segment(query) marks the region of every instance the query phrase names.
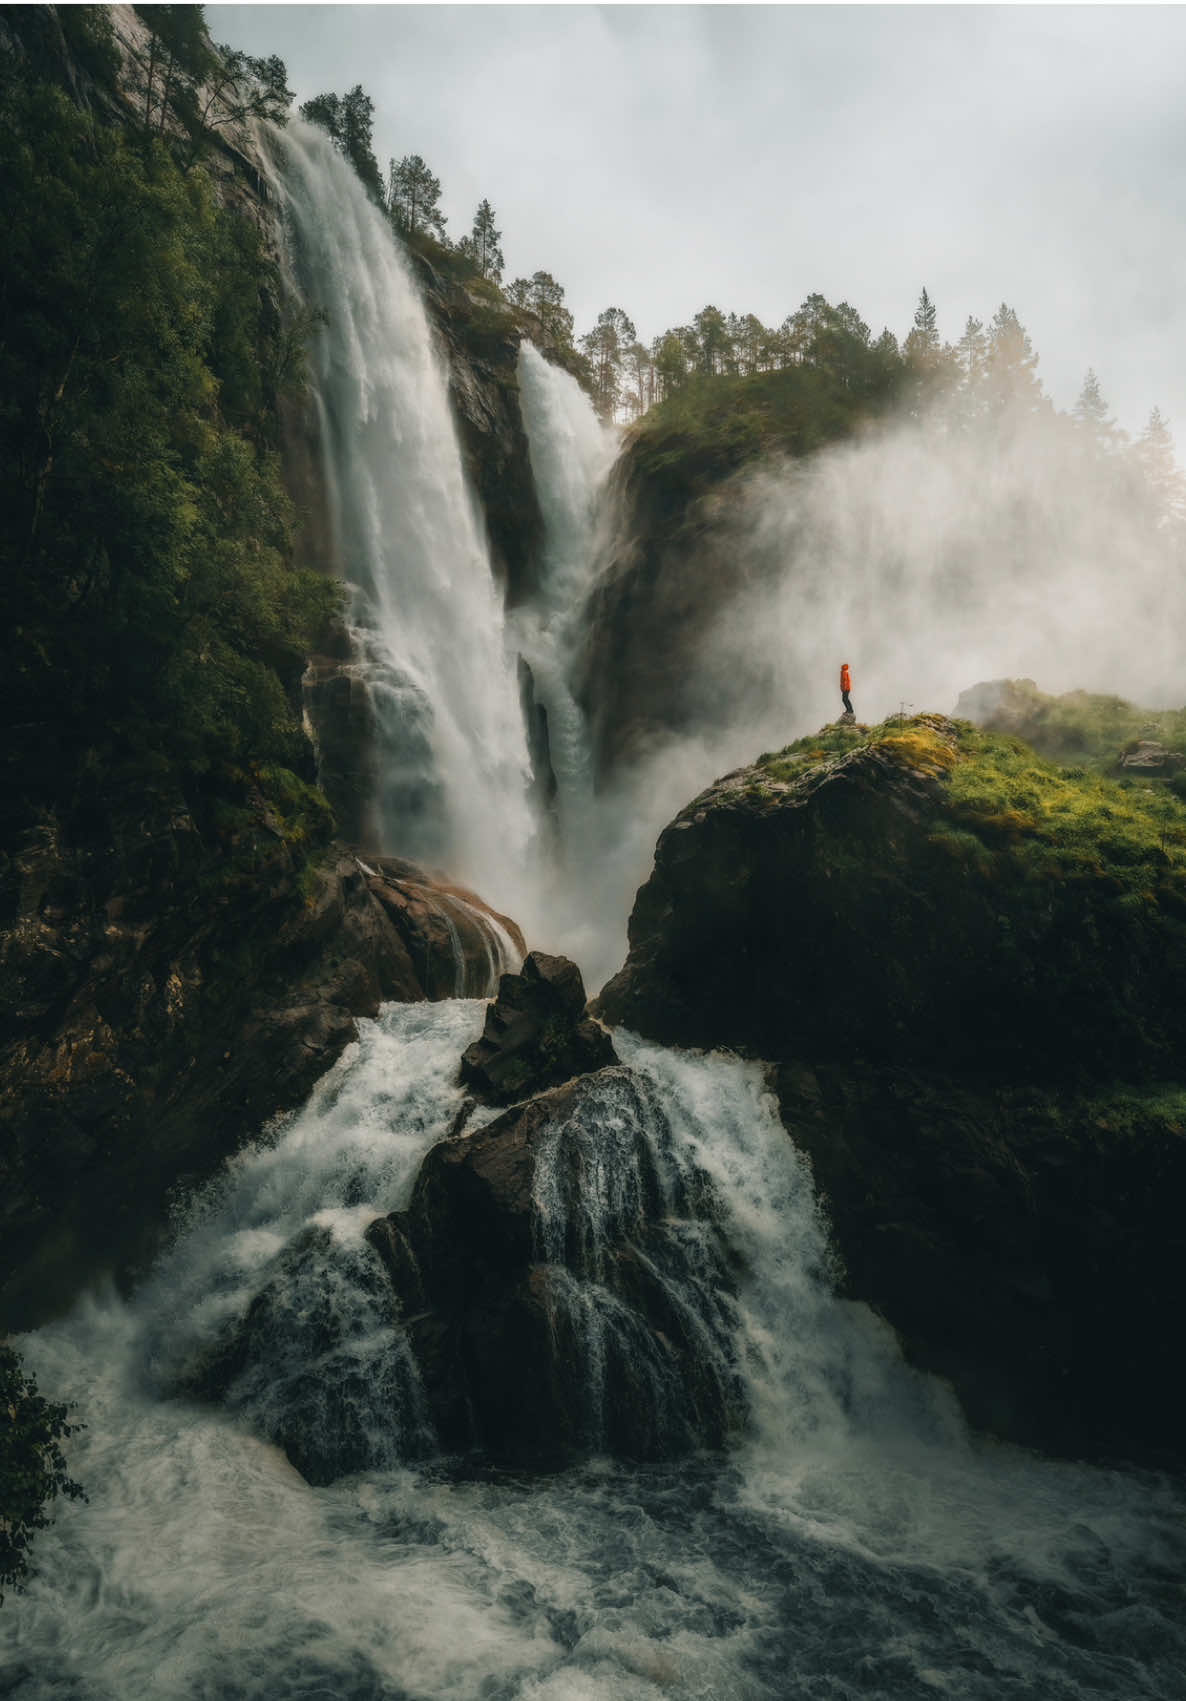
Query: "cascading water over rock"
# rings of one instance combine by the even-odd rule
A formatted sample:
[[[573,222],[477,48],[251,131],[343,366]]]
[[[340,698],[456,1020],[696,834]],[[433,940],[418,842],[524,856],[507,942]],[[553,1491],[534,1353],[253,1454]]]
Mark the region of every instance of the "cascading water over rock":
[[[520,390],[531,463],[546,530],[539,589],[512,617],[513,639],[531,669],[535,699],[546,711],[550,760],[556,782],[561,842],[565,855],[576,849],[590,826],[593,774],[589,736],[584,715],[571,693],[571,667],[579,643],[581,617],[596,568],[598,499],[616,452],[615,434],[601,424],[575,378],[547,362],[529,343],[522,344],[519,359]]]
[[[1185,1646],[1180,1619],[1182,1500],[1170,1483],[972,1445],[943,1389],[907,1371],[884,1324],[831,1293],[827,1241],[805,1163],[784,1136],[758,1065],[620,1041],[627,1068],[591,1077],[588,1097],[542,1124],[523,1222],[527,1258],[547,1274],[580,1440],[614,1439],[624,1389],[673,1434],[697,1405],[678,1378],[680,1327],[695,1365],[749,1439],[721,1457],[650,1466],[598,1463],[534,1481],[411,1464],[433,1447],[421,1374],[405,1351],[383,1263],[363,1237],[378,1208],[408,1203],[426,1151],[449,1134],[463,1102],[455,1062],[482,1022],[481,1003],[391,1006],[318,1086],[306,1110],[236,1162],[135,1301],[99,1300],[21,1344],[45,1392],[84,1402],[88,1428],[71,1443],[71,1469],[86,1483],[91,1503],[64,1508],[38,1542],[40,1577],[0,1615],[0,1663],[16,1701],[160,1694],[289,1701],[321,1691],[343,1701],[653,1701],[672,1692],[699,1701],[785,1701],[790,1680],[802,1696],[1045,1700],[1177,1701]],[[204,1371],[227,1379],[229,1411],[165,1394]],[[665,1327],[620,1277],[629,1247],[669,1313]],[[552,1397],[540,1380],[520,1377],[509,1393],[520,1410]],[[265,1438],[272,1435],[328,1486],[311,1491]],[[247,1323],[238,1361],[225,1353]]]
[[[365,683],[373,712],[377,779],[371,831],[380,848],[442,866],[512,909],[534,830],[528,803],[530,767],[514,669],[483,535],[466,482],[445,380],[418,292],[386,218],[369,200],[353,170],[321,132],[299,122],[268,141],[277,194],[285,211],[289,270],[301,299],[328,317],[312,343],[311,364],[337,564],[349,587],[355,673]]]

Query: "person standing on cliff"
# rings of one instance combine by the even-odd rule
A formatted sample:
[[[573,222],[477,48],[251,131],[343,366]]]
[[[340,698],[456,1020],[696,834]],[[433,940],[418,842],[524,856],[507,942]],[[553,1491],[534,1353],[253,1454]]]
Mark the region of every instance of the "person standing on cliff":
[[[855,718],[850,696],[851,686],[851,675],[849,665],[846,661],[841,665],[840,676],[840,687],[845,714],[850,717]]]

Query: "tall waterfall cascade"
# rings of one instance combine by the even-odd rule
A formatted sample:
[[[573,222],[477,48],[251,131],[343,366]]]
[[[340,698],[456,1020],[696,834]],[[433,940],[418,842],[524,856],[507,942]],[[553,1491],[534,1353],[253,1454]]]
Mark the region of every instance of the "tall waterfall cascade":
[[[617,452],[616,434],[598,420],[585,393],[569,374],[548,363],[530,343],[522,344],[519,362],[520,389],[532,471],[544,519],[544,556],[538,593],[511,616],[514,641],[532,670],[536,698],[546,709],[552,766],[556,781],[562,843],[569,850],[580,842],[593,810],[592,761],[586,720],[572,693],[571,673],[581,634],[581,620],[597,567],[599,497]]]
[[[356,670],[369,688],[376,724],[379,782],[374,829],[379,848],[443,867],[509,909],[518,890],[535,829],[528,801],[530,766],[515,670],[480,521],[467,483],[443,372],[410,268],[381,212],[371,204],[355,173],[322,132],[296,121],[269,142],[276,195],[285,211],[288,267],[300,297],[327,320],[312,340],[311,366],[334,537],[347,586]]]

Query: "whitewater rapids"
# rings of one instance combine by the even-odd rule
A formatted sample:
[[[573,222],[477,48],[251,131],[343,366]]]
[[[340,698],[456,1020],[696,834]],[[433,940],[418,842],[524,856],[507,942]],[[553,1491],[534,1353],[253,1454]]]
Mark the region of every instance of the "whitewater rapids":
[[[512,1478],[440,1458],[371,1468],[320,1490],[306,1485],[245,1411],[233,1415],[167,1395],[169,1364],[244,1303],[284,1244],[312,1223],[365,1257],[362,1230],[373,1215],[406,1203],[422,1154],[449,1130],[460,1104],[456,1056],[482,1025],[480,1000],[388,1007],[320,1083],[306,1108],[241,1156],[197,1203],[154,1277],[130,1304],[108,1295],[19,1343],[46,1396],[76,1400],[88,1427],[69,1444],[70,1469],[87,1485],[89,1504],[64,1504],[36,1544],[37,1576],[0,1611],[0,1694],[24,1701],[211,1701],[650,1701],[673,1695],[710,1701],[882,1697],[1181,1699],[1186,1662],[1181,1586],[1186,1549],[1181,1494],[1157,1476],[1056,1463],[968,1437],[944,1388],[904,1367],[889,1331],[864,1308],[834,1297],[826,1236],[806,1165],[782,1132],[759,1067],[730,1057],[672,1053],[622,1036],[623,1059],[650,1081],[665,1105],[677,1158],[707,1171],[744,1270],[737,1301],[736,1359],[754,1415],[748,1439],[730,1454],[643,1468],[602,1460],[541,1480]]]

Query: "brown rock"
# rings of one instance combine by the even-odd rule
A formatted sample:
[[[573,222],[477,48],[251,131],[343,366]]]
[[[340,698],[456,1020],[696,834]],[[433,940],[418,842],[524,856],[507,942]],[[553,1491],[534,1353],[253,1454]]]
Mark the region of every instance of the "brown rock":
[[[579,968],[567,958],[532,951],[526,958],[521,973],[502,976],[497,999],[489,1005],[483,1035],[469,1047],[462,1058],[461,1078],[478,1099],[489,1104],[507,1104],[617,1061],[609,1036],[597,1022],[585,1016],[585,992]]]

